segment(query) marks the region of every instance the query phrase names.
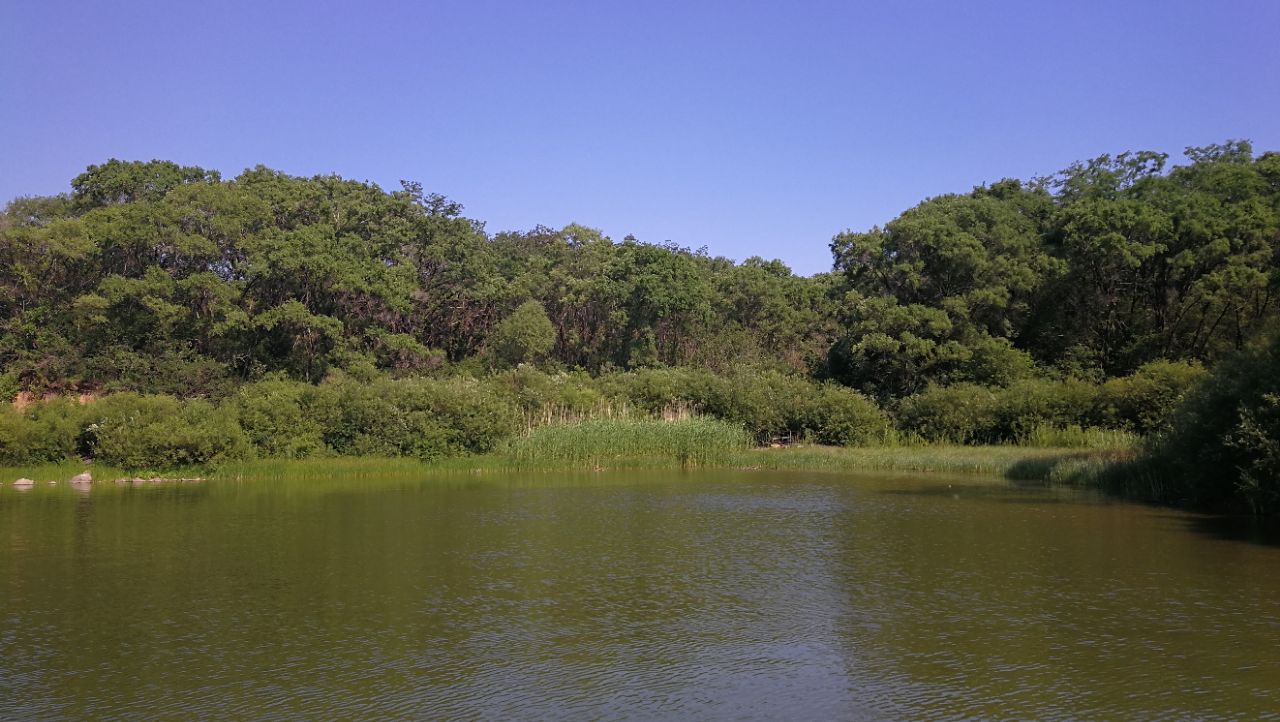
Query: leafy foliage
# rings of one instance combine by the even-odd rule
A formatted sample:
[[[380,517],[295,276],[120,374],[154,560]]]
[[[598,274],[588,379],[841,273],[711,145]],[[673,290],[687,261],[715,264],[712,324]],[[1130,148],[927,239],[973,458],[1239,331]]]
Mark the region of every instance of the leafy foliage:
[[[1194,390],[1172,416],[1170,431],[1157,439],[1148,462],[1167,482],[1164,500],[1214,508],[1243,509],[1268,513],[1280,512],[1280,331],[1264,335],[1246,349],[1224,361]]]
[[[1250,342],[1280,315],[1280,156],[1230,141],[1186,150],[1187,163],[1170,166],[1167,155],[1145,151],[1099,156],[1047,178],[997,183],[924,201],[883,226],[833,237],[833,272],[800,278],[781,262],[752,257],[740,263],[681,246],[611,239],[585,225],[490,233],[458,204],[408,181],[395,191],[330,175],[299,179],[258,165],[226,181],[215,171],[163,161],[107,161],[74,178],[65,196],[14,199],[0,215],[0,395],[106,394],[88,408],[61,402],[0,412],[0,461],[44,461],[85,454],[125,466],[211,464],[252,454],[288,457],[375,454],[434,458],[487,451],[537,427],[594,418],[711,416],[764,441],[783,436],[839,445],[871,444],[895,434],[978,444],[1098,436],[1098,431],[1169,435],[1154,459],[1200,448],[1237,487],[1201,486],[1189,476],[1183,497],[1274,507],[1277,390],[1232,376],[1258,377],[1268,361]],[[1244,400],[1227,412],[1228,390]]]
[[[487,342],[488,352],[495,363],[510,367],[525,362],[535,362],[544,359],[555,343],[555,329],[540,302],[529,300],[518,307],[512,314],[496,325]]]

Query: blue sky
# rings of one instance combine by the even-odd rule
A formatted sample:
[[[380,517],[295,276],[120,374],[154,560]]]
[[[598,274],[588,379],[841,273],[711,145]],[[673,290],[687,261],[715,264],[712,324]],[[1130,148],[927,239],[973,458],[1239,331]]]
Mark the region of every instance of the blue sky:
[[[0,198],[61,192],[84,166],[111,158],[173,160],[235,173],[259,163],[300,176],[332,172],[394,188],[403,177],[457,200],[493,231],[577,222],[653,242],[669,240],[739,259],[754,255],[780,258],[805,274],[829,269],[831,235],[882,223],[926,197],[1005,178],[1048,174],[1078,159],[1129,149],[1158,149],[1179,156],[1183,147],[1249,137],[1258,151],[1280,148],[1280,2],[692,2],[484,2],[70,2],[14,0],[0,12]]]

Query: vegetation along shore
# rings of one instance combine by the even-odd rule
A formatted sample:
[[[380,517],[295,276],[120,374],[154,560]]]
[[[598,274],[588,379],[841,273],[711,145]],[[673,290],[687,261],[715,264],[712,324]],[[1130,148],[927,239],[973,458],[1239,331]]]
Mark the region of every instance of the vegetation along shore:
[[[1280,155],[1232,141],[1188,150],[1183,165],[1149,151],[1098,157],[1042,179],[1004,181],[924,201],[883,226],[833,237],[833,271],[806,278],[761,257],[735,262],[679,246],[610,239],[583,225],[491,234],[456,203],[409,183],[394,191],[331,176],[298,179],[260,166],[226,181],[217,172],[166,162],[106,162],[73,179],[67,195],[14,199],[0,216],[0,397],[1,479],[70,480],[88,460],[100,481],[195,468],[226,474],[252,460],[352,457],[409,458],[434,465],[601,468],[644,464],[819,469],[968,470],[1102,486],[1125,496],[1210,510],[1280,512]]]

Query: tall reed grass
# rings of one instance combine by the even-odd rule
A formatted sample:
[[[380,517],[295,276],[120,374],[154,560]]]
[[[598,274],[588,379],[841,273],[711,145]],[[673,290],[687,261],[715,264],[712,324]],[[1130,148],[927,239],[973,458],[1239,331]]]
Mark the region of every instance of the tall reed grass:
[[[627,421],[660,419],[667,422],[689,420],[698,416],[697,410],[691,403],[682,401],[672,402],[653,412],[640,409],[624,400],[604,399],[587,408],[554,403],[547,404],[533,411],[527,411],[522,414],[522,431],[526,436],[543,427],[577,425],[585,422],[602,420]]]
[[[46,462],[0,466],[0,486],[7,485],[20,478],[28,478],[42,484],[52,480],[63,484],[80,473],[89,472],[96,481],[104,481],[133,476],[121,468],[102,464],[86,464],[77,460],[67,460],[60,462]]]
[[[613,468],[650,465],[711,466],[730,465],[737,454],[748,449],[753,441],[742,426],[708,418],[687,417],[681,420],[668,421],[654,418],[592,419],[572,424],[556,424],[539,427],[512,442],[498,453],[516,467],[584,466],[594,468]]]
[[[853,471],[932,472],[989,474],[1024,480],[1048,480],[1048,474],[1058,465],[1070,460],[1099,458],[1118,452],[1061,448],[1041,448],[1007,445],[976,446],[947,444],[924,444],[841,448],[837,447],[815,447],[772,449],[753,449],[739,453],[732,464],[737,467],[778,470],[848,472]]]
[[[1062,426],[1038,425],[1029,431],[1018,436],[1016,442],[1018,446],[1045,448],[1114,449],[1134,448],[1140,443],[1140,436],[1127,431],[1075,425]]]

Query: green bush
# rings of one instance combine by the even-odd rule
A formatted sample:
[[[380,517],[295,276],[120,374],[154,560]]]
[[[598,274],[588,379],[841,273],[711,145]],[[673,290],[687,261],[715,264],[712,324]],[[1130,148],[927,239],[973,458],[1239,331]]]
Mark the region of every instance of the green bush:
[[[822,385],[812,392],[800,408],[804,418],[803,429],[806,437],[817,443],[842,446],[865,445],[884,440],[892,426],[887,414],[871,401],[852,389],[831,385]]]
[[[548,412],[560,412],[573,415],[587,414],[599,406],[604,397],[592,384],[591,378],[582,372],[549,374],[531,365],[522,365],[516,369],[495,374],[486,380],[486,385],[492,388],[492,392],[514,401],[523,413],[536,416]]]
[[[7,405],[11,403],[22,389],[20,380],[17,373],[10,371],[4,373],[0,373],[0,403]]]
[[[383,378],[368,383],[335,376],[301,395],[301,412],[313,419],[328,450],[337,455],[412,456],[427,460],[468,453],[484,453],[519,429],[519,414],[514,404],[482,382],[467,378],[435,379],[415,378],[395,380]]]
[[[994,441],[1010,442],[1024,439],[1031,431],[1045,427],[1060,428],[1071,426],[1088,426],[1096,401],[1098,390],[1095,385],[1072,379],[1056,381],[1050,380],[1028,379],[1016,382],[997,392],[997,415],[999,422],[994,434]]]
[[[961,367],[961,375],[966,381],[989,386],[1006,386],[1015,382],[1033,377],[1035,373],[1035,363],[1029,353],[1013,347],[1007,339],[983,337],[973,341],[970,346],[972,355]]]
[[[492,450],[497,444],[513,435],[519,427],[519,414],[513,403],[481,382],[469,379],[451,379],[440,381],[428,379],[408,379],[385,386],[388,393],[393,395],[401,409],[409,418],[407,425],[412,435],[414,429],[435,429],[431,424],[438,424],[442,431],[438,439],[448,439],[444,445],[437,443],[413,454],[425,458],[432,458],[432,454],[482,453]]]
[[[1100,425],[1145,434],[1167,430],[1171,414],[1192,387],[1207,376],[1207,371],[1197,363],[1158,361],[1144,365],[1128,376],[1110,379],[1103,384],[1098,398],[1097,421]]]
[[[84,419],[82,407],[70,399],[56,399],[35,404],[24,412],[19,412],[7,403],[0,407],[0,464],[15,465],[62,461],[76,456]]]
[[[16,411],[8,404],[4,404],[0,409],[0,465],[14,465],[30,463],[24,452],[23,439],[26,432],[26,423],[21,414]]]
[[[1049,429],[1090,428],[1097,402],[1098,387],[1087,382],[1071,379],[1063,380],[1023,379],[1003,388],[988,387],[971,384],[956,384],[944,387],[935,386],[900,401],[897,407],[898,428],[917,434],[928,441],[977,444],[1010,443],[1035,443],[1032,438],[1046,439]]]
[[[1001,402],[999,390],[973,384],[955,384],[950,386],[931,386],[924,391],[901,400],[896,408],[899,427],[932,442],[963,443],[993,443],[1000,440]]]
[[[202,400],[182,402],[172,397],[122,393],[105,397],[85,408],[86,424],[81,446],[97,461],[127,469],[166,469],[192,465],[215,465],[224,461],[247,458],[253,452],[248,438],[237,422],[233,407],[229,405],[219,407]]]
[[[1152,472],[1166,480],[1162,500],[1208,508],[1249,510],[1259,514],[1280,514],[1280,331],[1265,335],[1238,354],[1225,360],[1189,392],[1170,420],[1170,430],[1154,442],[1147,460]]]
[[[281,375],[243,387],[234,400],[240,425],[260,456],[278,458],[301,458],[325,454],[327,450],[323,429],[312,408],[312,398],[316,388],[309,384],[288,380]]]
[[[23,447],[30,462],[55,462],[78,456],[80,439],[85,424],[86,408],[70,398],[60,398],[32,405],[25,414],[27,421],[27,435],[23,442]]]
[[[830,384],[818,384],[804,378],[769,369],[742,369],[722,377],[703,370],[664,368],[643,370],[600,377],[596,383],[605,396],[630,404],[644,413],[656,414],[673,409],[683,409],[740,425],[759,440],[781,435],[804,436],[819,443],[838,445],[863,444],[883,437],[889,428],[888,418],[872,401],[850,389]]]
[[[305,410],[320,425],[326,447],[337,455],[367,455],[390,456],[398,455],[403,432],[401,414],[380,382],[375,385],[340,376],[331,377],[307,392]]]
[[[596,385],[604,396],[628,404],[645,413],[656,414],[674,406],[688,406],[701,407],[718,396],[714,388],[717,384],[717,378],[708,371],[676,368],[650,368],[624,373],[608,374],[597,378]]]
[[[90,376],[113,379],[104,386],[104,390],[110,393],[129,391],[146,394],[168,395],[184,398],[210,397],[219,398],[233,394],[238,383],[228,372],[226,365],[214,359],[196,354],[188,350],[145,353],[117,347],[98,354],[89,365]]]

